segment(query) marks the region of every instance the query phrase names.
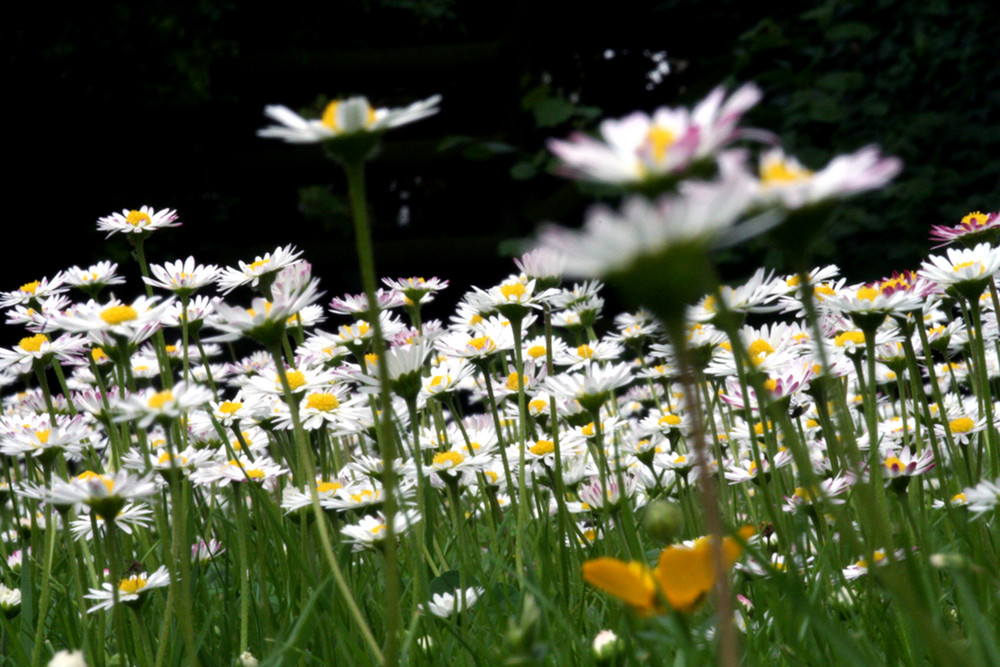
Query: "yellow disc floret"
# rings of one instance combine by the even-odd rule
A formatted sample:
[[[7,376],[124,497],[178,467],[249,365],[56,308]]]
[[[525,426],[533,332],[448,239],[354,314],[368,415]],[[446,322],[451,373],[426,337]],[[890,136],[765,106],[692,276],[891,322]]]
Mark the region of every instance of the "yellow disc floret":
[[[100,314],[101,319],[109,325],[114,325],[137,319],[138,315],[137,311],[133,307],[126,305],[119,305],[106,308]]]

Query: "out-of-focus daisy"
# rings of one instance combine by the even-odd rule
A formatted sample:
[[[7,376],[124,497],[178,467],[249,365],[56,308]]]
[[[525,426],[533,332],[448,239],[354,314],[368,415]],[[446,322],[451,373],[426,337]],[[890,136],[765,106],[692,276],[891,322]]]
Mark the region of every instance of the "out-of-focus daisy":
[[[424,605],[424,609],[435,616],[442,618],[447,618],[455,613],[463,611],[472,606],[485,591],[483,587],[471,587],[452,593],[447,592],[433,595],[431,600]]]
[[[992,511],[1000,501],[1000,480],[993,481],[983,480],[971,488],[964,489],[962,493],[965,499],[965,504],[969,510],[976,514],[977,516],[989,511]]]
[[[633,378],[632,369],[627,363],[605,365],[591,364],[585,367],[584,372],[564,373],[546,378],[545,387],[558,398],[575,399],[586,409],[591,410],[596,409],[608,399],[612,391],[630,383]]]
[[[686,109],[659,108],[651,115],[637,112],[619,120],[607,119],[600,124],[601,141],[577,133],[568,141],[550,140],[549,147],[564,163],[564,172],[587,180],[617,184],[635,182],[679,172],[689,167],[696,160],[707,157],[739,136],[736,126],[743,114],[760,100],[761,94],[756,86],[746,83],[725,100],[725,90],[719,86],[690,112]]]
[[[560,281],[565,264],[565,258],[560,253],[547,249],[540,248],[528,252],[513,261],[522,272],[528,280],[536,280],[542,288],[555,287]]]
[[[881,188],[896,176],[902,169],[902,163],[898,158],[881,156],[877,147],[869,146],[851,154],[838,156],[819,172],[812,172],[801,165],[795,158],[786,156],[780,148],[772,149],[761,156],[760,167],[760,197],[765,201],[777,203],[789,209],[796,209],[830,199],[843,197],[863,191]]]
[[[268,489],[272,489],[277,482],[278,477],[286,474],[290,471],[278,464],[269,457],[259,454],[252,460],[244,454],[240,454],[237,459],[203,466],[191,473],[190,478],[195,485],[211,485],[226,486],[234,482],[239,483],[248,481],[261,484]]]
[[[152,573],[143,572],[131,575],[118,581],[118,600],[133,607],[141,604],[144,596],[148,591],[158,588],[168,586],[170,582],[170,576],[166,566],[161,566]],[[114,583],[105,582],[100,589],[91,589],[84,597],[98,603],[88,609],[88,613],[113,608],[115,595],[113,589]]]
[[[135,526],[150,526],[153,522],[153,511],[148,507],[142,504],[127,503],[115,517],[115,525],[125,533],[131,535]],[[101,517],[91,517],[87,514],[83,514],[71,522],[70,527],[75,539],[80,540],[91,541],[94,535],[93,528],[95,524],[102,535],[105,535],[106,521]]]
[[[177,222],[177,214],[175,210],[169,209],[162,209],[158,211],[149,206],[143,206],[136,210],[124,210],[120,213],[114,213],[98,219],[97,226],[98,231],[107,231],[109,237],[116,233],[144,235],[159,229],[180,226],[181,222]]]
[[[153,277],[142,277],[146,283],[154,287],[169,290],[181,297],[187,296],[201,288],[214,282],[219,271],[218,266],[196,264],[193,256],[189,256],[186,260],[180,260],[163,264],[152,264],[149,268]]]
[[[257,135],[264,138],[277,138],[289,143],[314,143],[365,132],[375,133],[417,121],[437,113],[441,95],[436,95],[402,108],[373,108],[365,97],[354,97],[329,103],[318,120],[307,120],[285,106],[271,105],[265,107],[265,115],[279,123],[257,131]]]
[[[714,183],[684,183],[678,196],[665,196],[653,203],[641,198],[627,199],[619,214],[605,207],[591,208],[583,229],[578,231],[551,226],[542,231],[538,247],[558,252],[567,257],[565,275],[569,277],[602,278],[626,269],[641,259],[652,260],[668,247],[689,242],[710,243],[714,237],[733,225],[746,210],[753,198],[753,180],[737,169],[723,170],[723,179]]]

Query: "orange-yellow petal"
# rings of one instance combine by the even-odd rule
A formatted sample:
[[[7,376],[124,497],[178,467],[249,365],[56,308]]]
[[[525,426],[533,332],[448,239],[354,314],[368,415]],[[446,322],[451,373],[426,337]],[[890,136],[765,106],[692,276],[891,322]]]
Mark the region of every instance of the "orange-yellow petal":
[[[664,549],[660,556],[654,575],[665,598],[673,609],[684,612],[692,612],[707,595],[715,583],[716,574],[713,562],[711,537],[703,537],[695,541],[694,547],[671,546]],[[739,542],[726,536],[722,541],[722,553],[725,570],[729,570],[743,552]],[[746,541],[754,532],[752,526],[739,530],[740,537]]]
[[[612,558],[606,557],[588,561],[582,565],[583,578],[589,583],[621,599],[643,614],[650,614],[660,611],[657,598],[656,584],[649,567],[642,562],[634,561],[628,563]]]

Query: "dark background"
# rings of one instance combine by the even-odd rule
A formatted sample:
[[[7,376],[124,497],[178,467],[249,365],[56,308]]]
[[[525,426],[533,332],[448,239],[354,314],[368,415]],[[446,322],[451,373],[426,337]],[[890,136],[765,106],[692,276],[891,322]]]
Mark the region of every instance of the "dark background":
[[[194,255],[202,262],[231,265],[290,242],[305,250],[329,296],[359,289],[343,178],[316,146],[293,146],[256,137],[265,103],[316,113],[328,98],[363,93],[377,106],[401,106],[440,92],[444,97],[439,116],[390,132],[368,173],[379,273],[450,278],[457,290],[439,300],[452,305],[465,284],[492,286],[512,270],[510,239],[527,237],[545,219],[578,226],[592,194],[554,175],[544,141],[636,110],[695,103],[715,85],[755,81],[766,97],[745,123],[777,132],[788,149],[812,167],[873,142],[906,161],[904,174],[882,193],[860,196],[839,208],[816,263],[836,262],[855,281],[916,267],[931,247],[926,234],[931,224],[955,224],[968,211],[1000,208],[1000,68],[997,64],[1000,24],[992,2],[905,1],[789,3],[784,11],[733,0],[715,2],[601,3],[598,11],[576,3],[390,0],[268,3],[266,12],[240,2],[79,3],[65,8],[19,2],[4,20],[7,147],[6,259],[0,272],[0,290],[109,257],[128,265],[128,243],[119,235],[105,241],[94,225],[99,216],[144,204],[177,209],[184,226],[155,233],[146,246],[151,263]],[[759,240],[721,258],[725,275],[735,279],[763,263],[780,270],[786,260]],[[670,68],[665,78],[651,75],[663,60]]]

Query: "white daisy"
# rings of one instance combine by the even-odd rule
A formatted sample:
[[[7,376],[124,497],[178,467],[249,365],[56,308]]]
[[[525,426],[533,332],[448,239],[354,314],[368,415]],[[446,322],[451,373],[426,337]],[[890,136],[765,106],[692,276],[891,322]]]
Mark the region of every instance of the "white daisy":
[[[181,226],[177,219],[176,211],[171,209],[162,209],[156,212],[151,206],[143,206],[136,210],[124,210],[120,213],[113,213],[98,220],[97,227],[99,231],[107,231],[109,237],[116,233],[135,234],[145,234],[161,228]]]
[[[279,123],[257,131],[259,137],[281,139],[289,143],[313,143],[364,132],[379,132],[416,121],[436,114],[441,97],[436,95],[403,108],[385,109],[374,109],[365,97],[356,97],[332,102],[327,105],[319,120],[307,120],[283,105],[270,105],[265,107],[265,115]]]

